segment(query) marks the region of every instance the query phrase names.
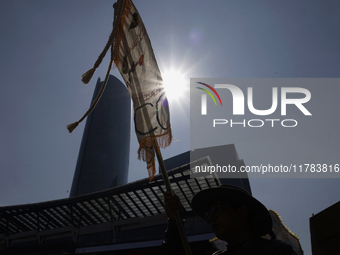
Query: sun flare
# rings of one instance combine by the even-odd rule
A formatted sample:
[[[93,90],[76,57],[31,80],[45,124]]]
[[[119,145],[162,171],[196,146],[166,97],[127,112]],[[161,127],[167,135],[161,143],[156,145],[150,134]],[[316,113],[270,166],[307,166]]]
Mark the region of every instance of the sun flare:
[[[178,71],[170,70],[171,71],[166,71],[162,73],[162,76],[165,89],[167,98],[172,99],[178,99],[183,95],[186,88],[186,81],[183,75]]]

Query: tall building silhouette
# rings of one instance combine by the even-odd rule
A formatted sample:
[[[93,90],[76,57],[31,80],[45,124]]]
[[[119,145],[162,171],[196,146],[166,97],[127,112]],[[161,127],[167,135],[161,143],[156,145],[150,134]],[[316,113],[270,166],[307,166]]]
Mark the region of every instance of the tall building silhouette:
[[[70,195],[72,197],[106,189],[122,185],[127,183],[129,162],[131,113],[131,100],[128,92],[124,84],[115,77],[111,75],[102,97],[93,111],[87,118],[79,153]],[[92,103],[99,92],[103,82],[98,79],[92,100]]]

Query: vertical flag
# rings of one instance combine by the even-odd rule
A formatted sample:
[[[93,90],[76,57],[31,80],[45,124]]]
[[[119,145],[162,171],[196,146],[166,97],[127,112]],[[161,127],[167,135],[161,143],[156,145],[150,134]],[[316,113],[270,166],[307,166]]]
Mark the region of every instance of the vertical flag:
[[[153,149],[153,138],[156,138],[159,146],[164,148],[170,145],[172,137],[170,123],[169,108],[161,76],[148,35],[142,20],[137,10],[131,0],[125,0],[119,22],[114,60],[115,64],[124,80],[133,101],[134,113],[135,130],[140,146],[138,150],[139,159],[140,158],[147,162],[150,180],[152,179],[155,173],[155,163]]]
[[[168,102],[166,97],[162,79],[154,54],[151,43],[142,20],[137,10],[131,0],[118,0],[115,6],[113,29],[109,39],[103,51],[98,58],[93,68],[84,74],[82,80],[84,83],[88,83],[110,47],[111,49],[111,59],[103,86],[94,102],[90,108],[80,120],[67,126],[68,129],[71,133],[77,126],[94,108],[98,102],[106,86],[112,64],[115,64],[124,80],[133,102],[134,114],[135,130],[139,144],[138,157],[147,162],[147,167],[149,174],[149,180],[152,180],[155,173],[154,146],[158,146],[164,148],[170,145],[172,138],[169,109]],[[153,143],[157,140],[157,144]]]

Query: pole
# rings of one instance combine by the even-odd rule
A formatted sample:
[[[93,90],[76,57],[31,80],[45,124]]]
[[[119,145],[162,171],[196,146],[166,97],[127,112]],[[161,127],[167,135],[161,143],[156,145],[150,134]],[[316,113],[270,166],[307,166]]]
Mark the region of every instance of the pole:
[[[153,142],[155,149],[157,159],[160,165],[162,175],[166,189],[172,195],[173,193],[167,173],[163,159],[157,141],[155,137],[153,137]],[[186,255],[192,255],[189,243],[187,237],[185,233],[184,227],[182,223],[181,217],[178,210],[176,210],[175,215],[175,219],[177,226],[182,242]]]
[[[171,194],[173,194],[169,180],[164,163],[158,144],[156,139],[153,134],[153,130],[150,134],[150,137],[152,137],[152,141],[154,146],[158,161],[161,167],[161,170],[166,189]],[[192,255],[190,247],[184,229],[179,212],[177,209],[175,213],[175,218],[177,226],[182,242],[186,255]],[[135,72],[132,73],[132,74],[136,84],[135,90],[136,89],[137,95],[142,95],[141,90],[139,86],[138,78]],[[122,37],[122,42],[125,48],[129,50],[129,47],[127,41],[126,36],[123,32]],[[147,117],[146,120],[148,127],[152,127],[149,117]],[[134,63],[130,54],[127,55],[130,63]],[[148,114],[144,107],[143,111],[146,117]],[[145,103],[143,97],[140,100],[144,103],[140,104],[142,105]],[[124,6],[124,0],[121,1],[122,4],[121,6]],[[117,1],[117,6],[119,2],[120,4],[120,1]],[[114,8],[118,8],[115,6],[114,4]]]

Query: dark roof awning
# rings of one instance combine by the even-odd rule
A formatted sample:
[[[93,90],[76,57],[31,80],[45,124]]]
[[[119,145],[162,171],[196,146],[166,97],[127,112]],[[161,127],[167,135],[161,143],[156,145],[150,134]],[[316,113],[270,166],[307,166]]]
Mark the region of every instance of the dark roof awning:
[[[51,230],[71,226],[78,228],[89,225],[128,219],[138,217],[144,217],[158,215],[164,213],[163,195],[165,188],[161,174],[156,176],[150,183],[148,178],[121,186],[76,197],[33,204],[20,205],[0,207],[0,233],[6,236],[29,231],[40,231]],[[208,174],[210,178],[199,177],[197,178],[190,178],[190,165],[188,164],[167,172],[173,191],[179,196],[184,207],[187,212],[191,212],[190,202],[195,193],[207,188],[218,186],[220,181]]]

